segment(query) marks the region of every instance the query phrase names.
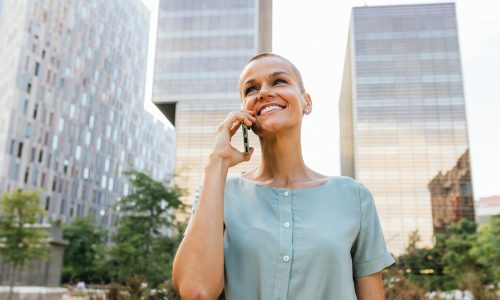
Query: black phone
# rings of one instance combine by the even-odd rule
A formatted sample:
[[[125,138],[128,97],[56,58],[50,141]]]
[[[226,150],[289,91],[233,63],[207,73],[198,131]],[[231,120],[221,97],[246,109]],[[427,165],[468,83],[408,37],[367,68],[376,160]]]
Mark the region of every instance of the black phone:
[[[250,153],[249,149],[248,134],[249,129],[247,125],[246,124],[242,124],[243,135],[244,149],[246,154],[249,155]]]

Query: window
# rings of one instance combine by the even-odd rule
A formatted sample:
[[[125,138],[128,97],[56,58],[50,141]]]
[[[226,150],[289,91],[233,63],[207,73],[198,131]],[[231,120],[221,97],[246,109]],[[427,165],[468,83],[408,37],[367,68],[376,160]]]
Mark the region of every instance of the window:
[[[28,183],[29,175],[29,167],[26,167],[24,175],[24,183]]]
[[[29,56],[27,56],[25,61],[25,65],[24,70],[27,71],[29,66],[29,60],[30,60]]]
[[[29,95],[31,92],[31,87],[32,87],[31,83],[28,83],[26,89],[26,91]]]
[[[59,120],[58,127],[59,132],[63,132],[64,128],[64,118],[61,117]]]
[[[20,164],[16,163],[12,165],[11,166],[10,179],[15,180],[17,181],[19,176],[19,165]]]
[[[58,137],[57,135],[53,135],[52,144],[52,148],[53,150],[57,150],[58,146]]]
[[[63,173],[66,174],[67,174],[69,164],[68,160],[64,160],[63,169]]]
[[[50,70],[47,70],[46,83],[49,83],[50,82],[51,72]]]
[[[31,175],[31,184],[32,186],[36,186],[36,185],[38,178],[38,171],[35,167]]]
[[[14,139],[12,139],[10,145],[9,154],[14,155],[14,153],[15,143],[16,143]]]
[[[27,114],[28,109],[29,101],[28,99],[25,99],[23,109],[23,113],[26,114]]]
[[[24,142],[19,142],[19,144],[17,156],[20,158],[22,157],[23,143]]]
[[[45,173],[42,173],[41,178],[40,187],[43,188],[45,187],[45,183],[46,175]]]
[[[35,162],[36,152],[36,148],[34,147],[32,147],[31,156],[31,162]]]
[[[46,197],[45,210],[48,211],[49,211],[50,203],[50,196],[48,196]]]
[[[36,119],[37,115],[38,108],[38,104],[35,104],[34,106],[33,115],[33,119]]]
[[[32,135],[32,125],[31,123],[27,123],[25,129],[25,137],[31,139]]]
[[[40,67],[40,63],[38,62],[36,62],[35,66],[34,75],[37,76],[39,75]]]
[[[62,199],[61,202],[60,210],[60,214],[64,215],[66,211],[66,199]]]
[[[40,150],[39,154],[38,152],[38,162],[41,163],[43,159],[43,150]]]
[[[75,153],[75,158],[76,160],[80,160],[81,156],[81,147],[78,145],[77,145]]]

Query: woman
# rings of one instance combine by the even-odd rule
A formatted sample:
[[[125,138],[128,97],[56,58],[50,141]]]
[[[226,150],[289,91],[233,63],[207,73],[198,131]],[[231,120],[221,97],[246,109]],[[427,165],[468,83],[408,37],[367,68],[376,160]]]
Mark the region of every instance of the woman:
[[[280,56],[268,52],[252,57],[240,76],[240,95],[245,108],[229,114],[216,130],[215,143],[207,164],[200,199],[175,258],[173,269],[173,283],[184,299],[216,299],[224,289],[226,299],[384,299],[381,270],[395,262],[387,250],[371,194],[362,184],[345,177],[329,177],[318,173],[305,166],[301,150],[301,125],[303,116],[312,112],[311,96],[306,92],[299,72],[293,64]],[[249,125],[260,140],[262,161],[259,167],[240,176],[227,178],[228,168],[250,159],[253,149],[248,156],[231,145],[231,138],[242,124]]]

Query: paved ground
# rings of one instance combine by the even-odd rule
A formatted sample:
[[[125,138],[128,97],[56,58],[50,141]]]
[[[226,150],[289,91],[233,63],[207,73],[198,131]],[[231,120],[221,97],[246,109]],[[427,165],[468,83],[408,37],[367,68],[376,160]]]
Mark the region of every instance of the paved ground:
[[[18,287],[14,287],[14,300],[85,300],[89,298],[87,297],[77,296],[79,292],[73,292],[70,296],[70,291],[65,288],[34,287],[16,286]],[[9,291],[9,287],[4,286],[0,286],[0,300],[6,299]],[[90,293],[96,295],[103,295],[105,294],[103,290],[96,290],[86,289],[83,293]]]

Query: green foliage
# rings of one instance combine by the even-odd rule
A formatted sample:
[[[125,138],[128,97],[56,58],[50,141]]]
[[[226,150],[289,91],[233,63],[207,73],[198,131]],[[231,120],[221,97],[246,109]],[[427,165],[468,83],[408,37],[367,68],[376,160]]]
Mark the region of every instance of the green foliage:
[[[48,255],[47,233],[36,226],[37,218],[45,214],[45,212],[40,206],[40,200],[39,193],[35,191],[17,191],[7,192],[0,198],[0,255],[7,261],[17,267],[22,267],[28,260],[45,259]]]
[[[495,216],[490,219],[490,223],[482,227],[479,231],[477,241],[470,251],[471,255],[483,269],[487,270],[489,277],[490,275],[491,280],[497,287],[500,282],[500,216]]]
[[[409,244],[406,250],[406,253],[398,258],[397,263],[400,269],[404,271],[405,277],[411,282],[429,291],[440,289],[448,285],[450,278],[443,273],[444,267],[441,260],[444,252],[444,241],[443,236],[436,236],[436,245],[432,248],[418,248],[417,244],[420,240],[420,236],[416,230],[409,235]]]
[[[448,236],[445,242],[446,251],[442,257],[442,261],[445,267],[444,272],[453,278],[452,285],[455,288],[460,288],[465,279],[469,277],[468,273],[472,273],[478,271],[482,271],[478,267],[474,258],[468,253],[476,242],[477,234],[476,236],[477,226],[474,222],[466,219],[463,219],[458,222],[447,227]]]
[[[23,191],[17,190],[4,193],[0,199],[0,256],[10,264],[10,285],[9,300],[12,296],[12,288],[14,284],[14,280],[17,269],[23,268],[28,261],[39,260],[47,258],[49,254],[48,249],[47,232],[36,226],[37,219],[46,212],[40,206],[40,199],[38,191]]]
[[[428,291],[460,289],[470,291],[476,299],[495,299],[495,292],[498,288],[500,268],[500,217],[491,218],[490,224],[484,226],[478,233],[476,223],[463,218],[460,222],[448,226],[446,235],[436,234],[434,248],[420,248],[416,246],[420,239],[417,232],[410,234],[409,239],[409,244],[404,254],[398,258],[398,266],[403,275],[412,283]]]
[[[85,217],[81,218],[75,218],[72,223],[64,227],[63,236],[69,243],[65,249],[63,265],[63,282],[72,282],[78,279],[87,282],[97,283],[109,282],[109,270],[106,265],[106,245],[107,231],[99,228],[95,226],[95,220],[90,217]]]
[[[123,198],[117,205],[123,214],[119,221],[117,231],[113,237],[114,245],[111,250],[112,264],[116,279],[123,283],[129,279],[137,276],[143,278],[153,287],[157,287],[171,277],[171,266],[175,252],[179,244],[179,236],[169,237],[164,232],[166,228],[170,228],[177,232],[178,225],[175,220],[175,212],[184,208],[180,198],[182,194],[182,190],[176,186],[172,187],[167,187],[160,182],[155,181],[142,172],[133,171],[126,173],[134,189],[133,193]]]

